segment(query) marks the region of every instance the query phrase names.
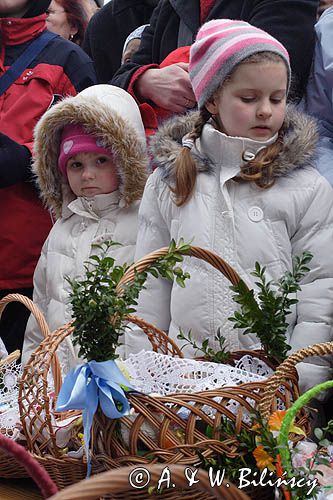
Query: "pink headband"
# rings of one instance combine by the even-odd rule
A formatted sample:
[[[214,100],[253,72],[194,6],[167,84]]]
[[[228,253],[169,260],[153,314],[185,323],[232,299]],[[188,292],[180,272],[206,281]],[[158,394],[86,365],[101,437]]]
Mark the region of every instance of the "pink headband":
[[[62,132],[60,148],[60,152],[58,160],[58,166],[62,174],[67,178],[67,173],[66,166],[69,159],[79,153],[96,153],[109,155],[113,154],[111,150],[104,147],[99,139],[95,136],[87,133],[81,125],[66,125]]]

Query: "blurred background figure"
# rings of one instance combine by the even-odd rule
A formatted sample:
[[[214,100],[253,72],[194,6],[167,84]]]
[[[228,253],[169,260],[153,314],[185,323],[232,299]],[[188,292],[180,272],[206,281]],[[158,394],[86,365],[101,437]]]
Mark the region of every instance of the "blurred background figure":
[[[103,6],[103,0],[81,0],[82,3],[86,11],[89,20],[97,11],[97,10]]]
[[[94,63],[99,83],[108,83],[111,79],[116,71],[120,68],[123,52],[123,47],[126,39],[136,28],[149,22],[151,15],[159,0],[111,0],[108,3],[104,0],[104,5],[93,17],[90,21],[87,29],[84,42],[82,47],[92,59]]]
[[[83,41],[85,32],[89,21],[89,16],[82,0],[52,0],[48,9],[47,10],[47,21],[46,21],[48,30],[58,34],[64,38],[69,40],[79,45],[81,45]]]
[[[288,97],[292,100],[299,100],[305,89],[310,70],[314,46],[314,30],[319,0],[273,0],[275,2],[251,0],[234,0],[229,2],[224,0],[160,0],[157,5],[149,21],[149,25],[143,32],[139,49],[133,56],[131,61],[121,66],[113,77],[110,83],[125,89],[141,103],[153,102],[156,106],[176,113],[183,112],[195,106],[195,99],[189,79],[187,64],[177,63],[161,69],[158,65],[176,48],[192,44],[202,23],[214,19],[240,19],[266,31],[284,44],[290,55],[291,66],[293,74],[292,91]],[[113,42],[112,31],[104,34]],[[117,2],[113,0],[97,14]],[[94,54],[88,53],[96,64]],[[118,0],[119,4],[125,0]]]
[[[51,37],[47,30],[46,19],[51,0],[0,0],[0,75],[11,75],[8,71],[21,54],[26,54],[27,47],[32,53],[21,70],[19,77],[8,78],[10,85],[2,88],[0,99],[0,208],[2,217],[0,219],[0,299],[9,293],[20,293],[32,298],[33,274],[44,242],[52,226],[52,219],[39,198],[31,171],[31,160],[34,147],[33,131],[40,117],[56,102],[66,96],[73,96],[82,90],[96,83],[96,77],[92,62],[81,48],[58,35]],[[22,347],[24,334],[29,311],[20,303],[11,303],[2,314],[0,325],[0,335],[9,353]],[[36,49],[35,40],[47,42]]]
[[[148,24],[145,24],[137,28],[132,32],[130,33],[126,39],[124,44],[122,57],[121,62],[121,64],[123,64],[131,61],[132,56],[135,54],[138,49],[140,45],[142,34],[144,30]]]
[[[320,138],[317,156],[317,167],[320,172],[330,183],[333,187],[333,95],[332,91],[333,85],[333,46],[332,42],[333,24],[333,5],[323,12],[315,26],[316,40],[313,63],[305,97],[301,103],[304,107],[305,111],[316,117],[319,121],[319,126]]]
[[[319,18],[324,11],[329,7],[333,5],[333,0],[320,0],[318,10],[317,16],[318,20]]]

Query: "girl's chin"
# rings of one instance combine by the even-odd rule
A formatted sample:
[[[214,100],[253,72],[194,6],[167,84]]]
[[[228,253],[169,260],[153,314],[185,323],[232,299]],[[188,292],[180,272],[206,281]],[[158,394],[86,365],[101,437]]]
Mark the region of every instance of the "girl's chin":
[[[270,138],[274,135],[270,129],[266,128],[255,127],[250,130],[252,138],[259,140],[269,139]]]
[[[98,188],[85,188],[81,190],[82,192],[82,196],[86,197],[88,198],[93,197],[98,194],[100,194],[100,189]]]

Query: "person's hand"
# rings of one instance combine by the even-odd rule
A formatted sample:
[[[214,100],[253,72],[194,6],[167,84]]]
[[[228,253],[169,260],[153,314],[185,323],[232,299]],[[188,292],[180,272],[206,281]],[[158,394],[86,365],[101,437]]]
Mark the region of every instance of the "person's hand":
[[[175,113],[181,113],[194,107],[196,103],[195,97],[191,85],[188,72],[188,63],[177,63],[163,68],[155,68],[149,69],[141,75],[136,83],[135,90],[137,97],[142,101],[152,101],[158,106],[166,109]]]
[[[19,144],[8,137],[8,136],[0,132],[0,188],[8,187],[22,181],[29,179],[31,172],[30,164],[31,162],[31,155],[29,150],[24,146]]]

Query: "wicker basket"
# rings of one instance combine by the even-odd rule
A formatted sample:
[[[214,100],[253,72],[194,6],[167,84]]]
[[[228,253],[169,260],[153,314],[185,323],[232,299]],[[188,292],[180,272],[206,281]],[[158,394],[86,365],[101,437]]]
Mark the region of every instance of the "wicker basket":
[[[226,484],[226,482],[219,486],[212,487],[209,480],[207,472],[202,470],[198,469],[195,477],[198,482],[190,487],[185,475],[183,466],[173,464],[169,466],[173,487],[167,489],[163,489],[162,495],[148,492],[148,487],[157,485],[165,466],[161,464],[156,464],[145,467],[146,472],[142,470],[143,478],[149,481],[146,487],[137,489],[131,485],[129,479],[135,471],[136,467],[123,467],[96,475],[75,485],[69,487],[53,496],[50,500],[95,500],[107,494],[107,498],[114,500],[156,500],[160,499],[167,500],[178,500],[181,498],[184,500],[212,500],[216,499],[231,500],[249,500],[248,496],[232,484]]]
[[[100,411],[96,414],[92,428],[91,461],[93,473],[98,473],[121,465],[150,464],[155,462],[174,463],[193,465],[198,464],[198,452],[207,458],[222,452],[233,458],[239,454],[236,439],[224,435],[220,428],[221,420],[226,417],[234,421],[237,434],[242,427],[249,427],[249,423],[243,422],[246,415],[258,406],[267,391],[267,382],[253,382],[235,387],[214,390],[193,394],[178,394],[171,397],[152,397],[135,394],[129,396],[130,403],[136,412],[136,418],[124,417],[120,420],[109,420]],[[62,455],[56,444],[55,435],[50,414],[50,402],[48,394],[48,372],[52,366],[56,393],[61,385],[61,377],[56,351],[63,339],[74,331],[70,323],[51,333],[47,332],[47,327],[29,301],[28,307],[38,319],[40,326],[46,337],[31,357],[23,372],[19,400],[21,419],[29,450],[34,457],[43,465],[60,488],[76,482],[85,477],[86,471],[85,459],[71,458]],[[298,396],[297,375],[294,367],[288,367],[276,389],[270,393],[269,411],[276,411],[278,399],[287,409]],[[151,341],[153,350],[175,356],[182,356],[179,349],[164,332],[134,316],[129,316],[129,320],[139,325]],[[191,247],[191,256],[205,260],[226,276],[232,284],[238,283],[240,279],[238,275],[224,260],[210,252],[196,247]],[[122,285],[132,280],[134,276],[134,269],[141,270],[166,253],[167,249],[161,249],[140,260],[126,272],[117,292],[121,293]],[[129,441],[125,444],[120,437],[119,424],[128,430]],[[177,412],[184,407],[189,409],[190,414],[187,420],[181,419]],[[8,296],[0,302],[0,307],[13,300],[22,300],[16,296]],[[208,424],[212,429],[212,438],[208,438],[204,432]],[[239,407],[234,414],[228,407],[231,401]],[[215,417],[208,416],[206,410],[209,406],[215,413]],[[147,425],[153,432],[153,437],[145,432]],[[303,418],[297,425],[305,425],[307,419]],[[61,416],[65,418],[74,413],[67,412]],[[200,418],[202,425],[197,425]]]
[[[118,427],[120,421],[110,421],[100,411],[96,416],[93,426],[93,440],[92,447],[93,455],[98,462],[107,462],[109,467],[139,463],[162,462],[188,464],[194,465],[198,463],[198,451],[206,458],[212,457],[218,453],[223,453],[232,458],[239,454],[237,440],[219,430],[224,417],[234,421],[237,435],[242,427],[250,427],[250,423],[245,423],[246,415],[258,405],[266,391],[266,382],[253,382],[237,386],[237,390],[233,387],[227,387],[194,394],[177,394],[166,397],[152,397],[135,394],[129,395],[129,400],[137,415],[135,419],[131,416],[122,418],[120,423],[128,429],[129,441],[125,445],[119,437]],[[294,367],[290,367],[283,380],[269,400],[271,412],[276,411],[278,399],[287,409],[299,395],[297,384],[298,378]],[[190,256],[206,261],[221,273],[235,286],[240,280],[239,275],[223,259],[209,251],[196,247],[191,247]],[[132,281],[136,271],[141,272],[158,258],[166,254],[168,248],[163,248],[148,255],[137,262],[126,272],[118,287],[120,294],[123,285]],[[189,418],[185,420],[179,417],[178,413],[181,408],[187,408],[190,412]],[[207,426],[212,427],[212,438],[208,439],[205,433]],[[238,408],[236,415],[228,408],[231,403]],[[215,414],[213,418],[207,415],[207,408]],[[197,424],[198,418],[204,424],[200,429]],[[152,431],[147,435],[143,428],[148,428]],[[305,425],[305,418],[298,425]],[[172,341],[167,338],[168,346]]]
[[[50,333],[46,322],[42,314],[29,298],[19,294],[11,294],[0,300],[0,318],[6,306],[12,302],[19,302],[26,306],[34,316],[45,339]],[[9,479],[12,478],[25,478],[29,476],[25,467],[22,466],[13,456],[8,454],[2,450],[0,450],[0,477]],[[61,375],[57,357],[55,356],[52,360],[52,370],[56,386],[56,390],[59,391],[61,384]],[[15,351],[6,358],[0,361],[0,370],[9,363],[16,360],[20,357],[20,351]]]

